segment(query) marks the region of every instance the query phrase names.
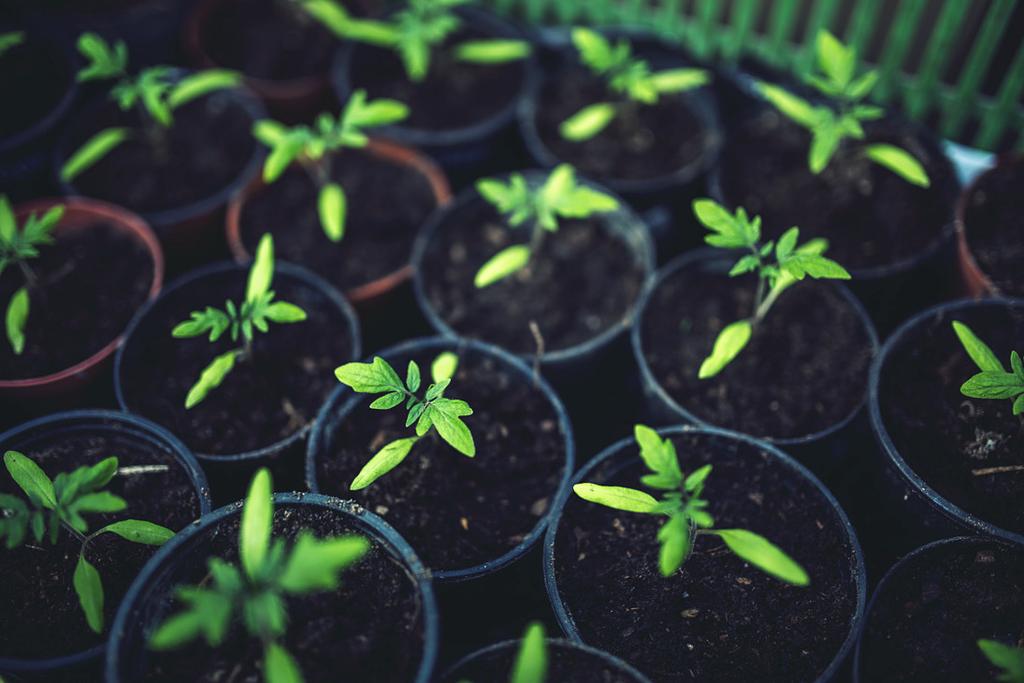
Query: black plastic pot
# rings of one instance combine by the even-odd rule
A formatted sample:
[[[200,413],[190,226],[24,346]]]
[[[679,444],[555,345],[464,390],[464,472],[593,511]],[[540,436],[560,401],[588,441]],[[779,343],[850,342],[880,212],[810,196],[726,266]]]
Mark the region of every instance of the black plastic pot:
[[[147,656],[146,639],[158,623],[172,611],[173,592],[178,582],[177,575],[186,565],[205,562],[207,549],[204,540],[215,532],[218,524],[240,514],[242,503],[234,503],[215,510],[178,535],[164,546],[153,556],[133,583],[119,609],[111,629],[111,637],[106,652],[105,683],[137,681]],[[347,518],[404,567],[420,598],[424,636],[423,652],[414,683],[428,683],[434,667],[439,639],[438,614],[429,573],[402,537],[377,516],[352,503],[323,495],[307,493],[279,493],[274,495],[275,508],[304,506],[331,510]]]
[[[48,442],[54,442],[66,437],[87,434],[108,434],[136,441],[175,458],[186,472],[195,489],[202,514],[208,513],[211,508],[210,492],[205,475],[193,455],[182,442],[159,425],[139,417],[107,410],[81,410],[54,414],[25,423],[0,434],[0,451],[13,450],[28,451]],[[69,655],[47,659],[26,659],[0,658],[0,674],[25,677],[29,679],[62,680],[89,680],[99,675],[100,658],[105,646],[98,645],[92,648]]]

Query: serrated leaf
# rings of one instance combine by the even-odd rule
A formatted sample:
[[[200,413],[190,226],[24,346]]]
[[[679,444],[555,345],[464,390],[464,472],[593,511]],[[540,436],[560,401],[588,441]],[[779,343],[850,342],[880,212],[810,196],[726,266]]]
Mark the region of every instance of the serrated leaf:
[[[561,137],[569,141],[579,142],[591,139],[607,127],[616,116],[616,108],[613,104],[605,102],[599,102],[584,107],[561,123],[559,129]]]
[[[741,320],[728,325],[721,331],[716,339],[712,352],[702,363],[698,372],[698,379],[706,379],[714,376],[721,372],[742,350],[748,343],[752,335],[752,324],[747,320]]]
[[[239,534],[239,546],[241,563],[248,577],[252,579],[258,576],[262,570],[270,549],[273,514],[273,505],[271,476],[267,468],[261,468],[252,479],[242,510],[241,524]]]
[[[466,413],[458,406],[466,406],[465,402],[443,401],[438,400],[428,407],[433,426],[444,440],[457,451],[468,457],[474,457],[476,452],[475,444],[472,434],[460,417]]]
[[[335,370],[335,375],[340,382],[350,387],[358,393],[380,393],[396,391],[400,392],[404,391],[404,385],[394,369],[383,359],[379,357],[374,357],[371,363],[353,362],[347,363]]]
[[[632,488],[617,486],[608,486],[589,483],[580,483],[573,486],[574,493],[584,500],[611,508],[625,511],[643,513],[654,513],[658,506],[658,501],[649,494]]]
[[[926,188],[930,186],[930,180],[923,166],[913,155],[899,147],[887,144],[872,144],[864,148],[865,155],[874,162],[895,173],[911,184]]]
[[[364,489],[399,465],[408,455],[414,444],[418,441],[419,436],[399,439],[387,444],[370,459],[362,468],[350,485],[352,491]]]
[[[102,584],[99,573],[94,566],[85,559],[84,555],[80,553],[73,577],[73,585],[88,625],[96,633],[102,633],[104,620],[103,615],[103,606],[104,596]]]
[[[357,563],[369,551],[370,543],[366,538],[356,535],[349,535],[319,540],[311,532],[303,531],[299,535],[289,555],[279,582],[281,587],[289,593],[298,594],[335,589],[339,583],[339,576],[343,570]]]
[[[744,560],[769,575],[796,586],[808,586],[810,580],[805,570],[784,552],[765,538],[751,531],[740,529],[727,529],[709,532],[720,536],[731,551]]]

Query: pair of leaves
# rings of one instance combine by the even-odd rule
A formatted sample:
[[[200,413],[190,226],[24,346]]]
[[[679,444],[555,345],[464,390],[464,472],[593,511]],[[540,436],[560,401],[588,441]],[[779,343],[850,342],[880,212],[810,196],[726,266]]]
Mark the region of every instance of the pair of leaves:
[[[963,347],[980,371],[963,383],[960,390],[963,395],[971,398],[990,399],[1008,399],[1012,401],[1012,411],[1014,415],[1024,414],[1024,363],[1016,350],[1011,351],[1010,362],[1010,372],[1006,369],[989,346],[984,342],[966,325],[959,321],[953,321],[952,326]]]

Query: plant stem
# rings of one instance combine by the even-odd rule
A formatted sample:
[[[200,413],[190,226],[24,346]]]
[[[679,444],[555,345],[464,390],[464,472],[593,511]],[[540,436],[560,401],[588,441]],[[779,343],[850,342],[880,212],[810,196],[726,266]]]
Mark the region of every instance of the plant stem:
[[[37,276],[30,266],[23,260],[19,260],[17,263],[26,281],[26,286],[31,289],[37,284]]]
[[[1013,465],[1009,466],[1002,466],[977,469],[972,470],[972,474],[975,476],[986,476],[995,474],[999,474],[1017,472],[1024,472],[1024,465]]]

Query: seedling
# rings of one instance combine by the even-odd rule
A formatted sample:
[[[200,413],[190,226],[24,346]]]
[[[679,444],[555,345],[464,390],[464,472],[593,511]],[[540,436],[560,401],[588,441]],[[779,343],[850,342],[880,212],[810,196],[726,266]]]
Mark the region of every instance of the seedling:
[[[869,94],[877,82],[878,74],[874,69],[855,78],[857,57],[855,48],[845,46],[826,30],[821,30],[817,37],[817,60],[820,73],[809,76],[809,84],[834,102],[836,106],[816,106],[778,86],[761,81],[757,87],[760,93],[784,115],[811,132],[812,138],[808,159],[810,170],[817,175],[827,166],[844,139],[863,140],[865,135],[861,122],[879,119],[885,113],[882,108],[862,102]],[[860,144],[860,152],[871,161],[895,173],[908,182],[921,187],[929,187],[930,180],[922,164],[909,152],[891,143]]]
[[[95,33],[85,33],[78,38],[78,48],[89,64],[77,73],[78,82],[115,80],[110,95],[122,111],[137,110],[140,121],[139,128],[113,127],[101,130],[84,143],[64,164],[61,170],[61,180],[70,181],[105,157],[109,152],[128,139],[141,136],[148,142],[158,160],[165,160],[169,152],[168,132],[174,123],[174,112],[182,106],[213,91],[234,87],[240,83],[240,75],[230,71],[216,69],[200,71],[178,79],[175,68],[167,66],[154,66],[146,68],[134,75],[128,73],[128,51],[122,40],[111,45]]]
[[[512,174],[507,183],[494,179],[481,179],[476,184],[476,190],[504,216],[509,226],[514,228],[525,224],[531,228],[530,244],[516,244],[502,250],[488,260],[475,275],[474,284],[477,288],[484,288],[525,268],[541,246],[546,232],[557,232],[560,218],[584,218],[594,214],[612,212],[620,206],[614,197],[577,183],[574,167],[562,163],[552,171],[542,186],[532,187],[521,174]]]
[[[274,301],[275,292],[270,289],[274,273],[274,250],[271,234],[265,234],[260,241],[248,277],[245,300],[237,305],[231,300],[226,301],[224,310],[209,306],[203,311],[193,311],[190,319],[179,324],[171,331],[174,338],[190,338],[209,333],[209,342],[214,343],[228,330],[233,343],[242,340],[242,345],[219,355],[203,370],[200,377],[186,396],[185,407],[189,409],[205,399],[209,392],[219,386],[238,362],[251,360],[255,331],[268,332],[268,323],[294,323],[306,320],[306,312],[294,304],[283,301]]]
[[[995,640],[981,639],[976,642],[986,658],[995,666],[999,668],[1001,672],[996,680],[1008,683],[1024,683],[1024,647],[1012,647]]]
[[[798,586],[809,586],[809,577],[800,565],[764,537],[745,529],[715,529],[713,518],[707,510],[709,502],[702,497],[706,481],[712,470],[711,464],[704,465],[688,475],[682,473],[674,445],[670,439],[662,439],[654,430],[642,425],[636,425],[634,431],[636,441],[640,448],[640,455],[650,473],[641,477],[641,482],[648,487],[662,492],[660,501],[646,492],[626,487],[581,483],[574,485],[573,490],[581,498],[613,509],[646,514],[663,515],[669,518],[658,531],[657,538],[660,543],[659,566],[662,575],[668,577],[677,571],[688,558],[696,538],[702,535],[715,535],[721,538],[729,549],[742,559],[764,572],[785,582]]]
[[[409,362],[404,383],[392,366],[381,357],[374,357],[371,363],[350,362],[336,369],[335,374],[339,381],[359,393],[384,394],[370,404],[370,409],[385,410],[404,404],[407,412],[406,427],[411,427],[415,422],[415,436],[397,439],[387,444],[366,463],[350,485],[352,491],[365,488],[395,468],[406,458],[413,446],[433,428],[440,437],[459,453],[472,458],[476,451],[472,434],[461,418],[473,414],[472,408],[463,400],[445,398],[444,393],[450,384],[452,376],[444,377],[445,371],[454,369],[449,359],[442,361],[440,356],[432,365],[435,381],[428,386],[422,398],[418,395],[421,385],[420,369],[415,361]]]
[[[626,39],[620,39],[614,45],[598,32],[585,28],[575,28],[572,33],[572,40],[584,65],[605,81],[609,95],[618,99],[613,102],[605,101],[588,105],[564,121],[560,126],[560,133],[564,139],[578,142],[588,140],[602,131],[618,116],[628,119],[635,119],[638,107],[656,104],[662,95],[677,93],[697,88],[709,82],[709,75],[705,70],[693,68],[676,68],[652,73],[647,62],[632,56],[632,46]]]
[[[318,188],[318,211],[323,230],[331,241],[338,242],[344,237],[347,197],[342,187],[331,180],[331,156],[327,154],[345,148],[361,148],[367,146],[369,139],[363,130],[400,121],[408,115],[408,108],[400,102],[388,99],[379,99],[368,103],[365,91],[356,90],[336,120],[330,115],[323,112],[317,119],[314,127],[302,125],[287,127],[273,120],[261,120],[254,125],[254,137],[272,149],[263,166],[263,180],[268,183],[274,182],[296,158]]]
[[[305,9],[341,38],[370,44],[397,52],[403,63],[408,79],[413,82],[422,82],[435,62],[455,61],[486,65],[506,63],[526,59],[531,53],[530,43],[521,40],[499,39],[468,40],[451,45],[446,44],[449,38],[462,27],[463,21],[454,11],[457,7],[470,4],[473,0],[407,0],[403,9],[395,13],[389,21],[381,21],[353,18],[334,0],[304,0]]]
[[[4,463],[9,474],[26,496],[27,501],[15,495],[0,493],[0,538],[6,537],[5,546],[9,550],[24,544],[30,531],[36,543],[56,544],[61,528],[80,543],[77,563],[72,578],[72,583],[88,625],[94,633],[102,633],[104,626],[104,590],[99,572],[85,557],[90,541],[105,533],[113,533],[130,542],[156,546],[162,545],[174,535],[174,531],[148,521],[129,519],[114,522],[89,533],[84,514],[121,512],[127,507],[124,499],[103,489],[118,472],[118,458],[109,457],[91,466],[83,466],[69,472],[61,472],[52,481],[34,461],[17,451],[7,451],[4,456]]]
[[[1021,415],[1024,411],[1024,363],[1016,350],[1011,351],[1010,358],[1011,372],[1006,369],[989,346],[979,338],[975,334],[968,326],[959,321],[953,321],[952,326],[965,350],[980,371],[962,384],[960,391],[965,397],[984,399],[1008,399],[1012,401],[1012,411],[1014,415]]]
[[[26,37],[24,32],[18,31],[1,33],[0,34],[0,56],[2,56],[8,51],[19,45],[23,44]]]
[[[699,379],[707,379],[720,373],[746,346],[757,326],[764,318],[782,293],[798,281],[808,276],[817,279],[850,279],[850,275],[841,265],[823,256],[828,244],[826,240],[817,238],[798,246],[799,228],[793,226],[784,232],[777,242],[761,243],[761,219],[757,216],[750,219],[742,206],[731,215],[724,207],[709,199],[698,199],[693,202],[693,210],[699,221],[712,232],[704,238],[709,245],[725,249],[741,249],[750,252],[738,260],[728,274],[733,277],[752,272],[757,272],[758,281],[755,294],[753,314],[748,318],[729,324],[719,333],[711,353],[703,362],[698,372]]]
[[[509,683],[545,683],[547,679],[548,667],[548,653],[544,625],[540,622],[531,622],[526,628],[509,677]],[[472,683],[467,680],[463,680],[458,683]]]
[[[264,680],[268,683],[300,683],[303,679],[297,663],[280,641],[287,631],[287,597],[334,591],[339,587],[339,574],[361,560],[369,550],[370,542],[362,536],[348,535],[319,539],[309,530],[300,531],[294,544],[287,550],[283,539],[272,539],[273,507],[272,485],[269,471],[263,467],[253,478],[243,507],[239,537],[240,567],[217,557],[208,558],[208,576],[198,585],[182,586],[177,589],[177,597],[187,607],[162,623],[149,639],[149,648],[160,651],[173,650],[201,636],[210,647],[221,646],[233,622],[262,643]]]

